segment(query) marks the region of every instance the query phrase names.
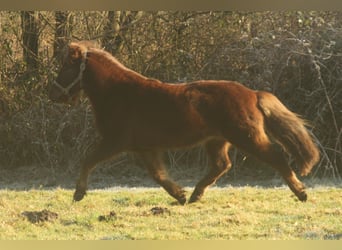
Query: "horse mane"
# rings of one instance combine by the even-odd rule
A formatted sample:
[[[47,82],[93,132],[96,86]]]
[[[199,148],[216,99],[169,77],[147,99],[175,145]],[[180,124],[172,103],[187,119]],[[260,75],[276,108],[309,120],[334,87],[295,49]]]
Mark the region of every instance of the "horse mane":
[[[125,66],[120,62],[111,54],[103,49],[101,49],[99,45],[97,43],[90,41],[80,41],[76,42],[71,42],[69,46],[77,46],[82,53],[87,52],[91,55],[95,55],[97,59],[97,61],[101,63],[104,67],[112,72],[117,76],[119,75],[123,78],[127,80],[135,80],[139,78],[145,80],[160,82],[159,80],[155,79],[148,78],[137,72],[128,68]]]

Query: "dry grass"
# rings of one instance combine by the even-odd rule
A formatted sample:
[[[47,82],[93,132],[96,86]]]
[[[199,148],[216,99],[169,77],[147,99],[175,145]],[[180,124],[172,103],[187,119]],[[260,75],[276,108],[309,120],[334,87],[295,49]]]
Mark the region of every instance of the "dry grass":
[[[0,239],[106,239],[110,240],[125,239],[342,239],[342,197],[340,188],[317,188],[309,190],[310,198],[307,203],[299,203],[290,194],[287,188],[269,189],[245,187],[243,188],[218,188],[210,189],[202,201],[198,203],[183,206],[173,205],[173,200],[162,190],[158,188],[148,189],[144,188],[103,190],[91,191],[85,199],[78,203],[71,203],[72,191],[57,188],[49,191],[44,190],[14,191],[4,190],[0,191]],[[55,220],[33,224],[21,214],[25,211],[40,211],[44,209],[57,213],[59,217]],[[165,208],[168,212],[159,214],[155,214],[150,210],[155,207]],[[116,215],[100,221],[98,217],[109,215],[111,211]]]

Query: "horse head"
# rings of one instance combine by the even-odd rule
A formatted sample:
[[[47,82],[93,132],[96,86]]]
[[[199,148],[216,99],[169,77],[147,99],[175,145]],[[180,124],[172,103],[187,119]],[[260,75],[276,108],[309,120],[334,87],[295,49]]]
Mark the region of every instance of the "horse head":
[[[87,54],[88,48],[82,44],[76,43],[69,43],[61,68],[57,77],[55,81],[53,81],[49,91],[49,97],[52,101],[59,102],[65,102],[76,96],[80,91],[83,87],[83,74],[85,70],[86,66]]]

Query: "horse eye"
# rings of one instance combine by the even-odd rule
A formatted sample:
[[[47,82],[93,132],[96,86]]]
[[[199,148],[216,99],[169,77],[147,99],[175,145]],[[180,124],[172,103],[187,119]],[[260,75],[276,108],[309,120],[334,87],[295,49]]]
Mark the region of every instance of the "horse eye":
[[[68,63],[73,64],[76,62],[76,59],[71,57],[69,58],[68,59]]]

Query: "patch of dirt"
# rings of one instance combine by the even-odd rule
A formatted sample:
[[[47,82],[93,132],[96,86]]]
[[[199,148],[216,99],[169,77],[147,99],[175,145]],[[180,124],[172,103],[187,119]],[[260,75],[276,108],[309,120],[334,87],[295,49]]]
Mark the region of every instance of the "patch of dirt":
[[[58,214],[45,209],[41,211],[25,211],[20,214],[22,215],[28,219],[31,223],[38,223],[48,221],[53,221],[57,219],[58,218]]]
[[[113,211],[109,211],[111,212],[107,215],[101,215],[98,217],[98,221],[102,222],[103,221],[107,222],[112,220],[115,219],[116,219],[116,213]]]
[[[170,210],[166,208],[160,207],[154,207],[150,210],[153,215],[157,215],[166,214],[164,213],[170,214]]]

